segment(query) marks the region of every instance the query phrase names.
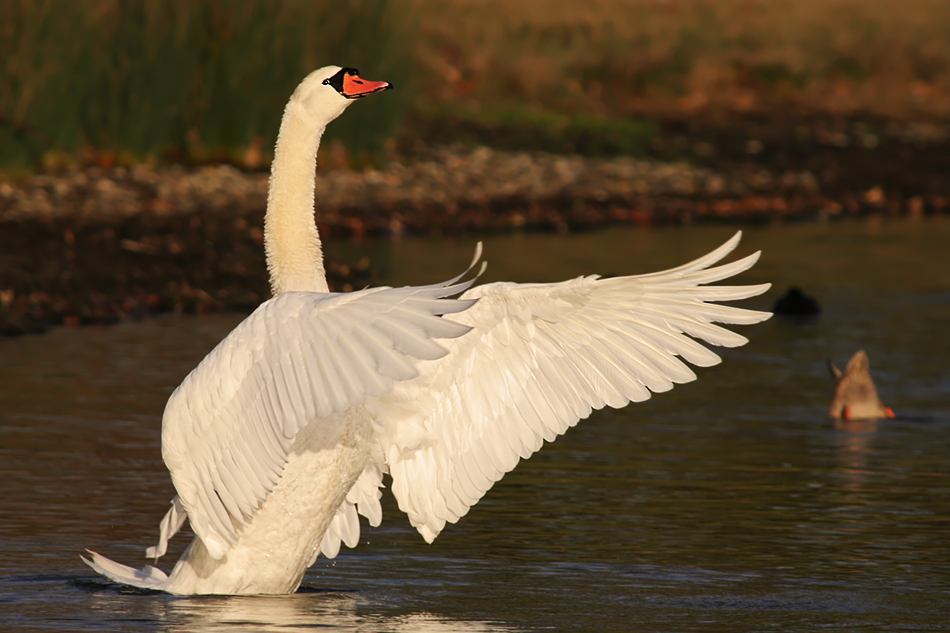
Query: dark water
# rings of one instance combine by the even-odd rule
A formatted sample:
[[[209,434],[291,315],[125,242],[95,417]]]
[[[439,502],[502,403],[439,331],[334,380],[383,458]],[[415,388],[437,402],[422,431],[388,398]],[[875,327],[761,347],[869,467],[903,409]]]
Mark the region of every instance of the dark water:
[[[745,348],[725,351],[723,365],[699,372],[700,380],[621,411],[600,411],[508,475],[457,525],[448,527],[433,545],[426,545],[387,496],[382,527],[364,529],[360,546],[311,568],[301,592],[290,597],[182,598],[123,589],[95,576],[77,558],[87,546],[128,564],[144,564],[143,548],[153,543],[173,489],[159,457],[160,417],[165,399],[191,367],[239,320],[239,316],[167,317],[107,328],[67,329],[0,344],[0,631],[76,631],[536,631],[950,631],[950,222],[940,220],[801,225],[747,230],[741,253],[762,248],[764,260],[742,280],[775,282],[775,290],[747,304],[766,309],[792,283],[821,299],[823,315],[808,323],[774,320],[741,330],[752,340]],[[693,227],[650,230],[619,230],[572,236],[511,236],[486,239],[487,280],[548,281],[586,273],[647,272],[706,252],[729,236],[727,227]],[[443,279],[467,265],[473,241],[408,241],[332,246],[340,254],[367,253],[391,283],[422,283]],[[899,414],[899,420],[837,427],[825,418],[831,385],[824,362],[831,357],[841,365],[859,348],[867,350],[883,400]],[[168,569],[188,539],[180,537],[163,566]]]

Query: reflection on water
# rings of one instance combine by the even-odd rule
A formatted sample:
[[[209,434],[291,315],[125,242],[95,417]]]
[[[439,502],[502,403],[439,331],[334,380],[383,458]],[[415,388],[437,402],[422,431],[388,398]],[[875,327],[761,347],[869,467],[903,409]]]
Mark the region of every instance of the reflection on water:
[[[74,586],[87,595],[82,612],[76,620],[95,630],[106,630],[118,615],[130,622],[138,623],[139,630],[156,630],[173,633],[245,631],[259,633],[289,633],[319,630],[347,632],[366,631],[466,633],[502,633],[516,631],[515,627],[500,621],[477,621],[456,619],[421,609],[407,609],[403,605],[374,602],[355,590],[344,591],[304,590],[292,596],[206,596],[178,597],[128,588],[122,589],[107,586],[104,581],[75,581]]]
[[[0,342],[0,631],[289,631],[319,628],[347,631],[590,631],[933,630],[946,626],[950,426],[950,303],[946,264],[950,256],[950,222],[935,220],[802,225],[748,230],[740,255],[761,248],[765,256],[741,283],[774,282],[773,292],[747,304],[765,309],[792,284],[821,300],[822,316],[806,323],[776,319],[743,330],[751,344],[723,352],[723,365],[697,371],[700,380],[621,411],[600,411],[509,474],[464,518],[427,546],[385,494],[383,525],[364,529],[359,547],[318,563],[307,574],[301,594],[271,598],[184,598],[125,590],[93,576],[77,557],[88,546],[126,564],[140,564],[174,492],[160,458],[160,416],[167,396],[201,357],[240,320],[240,316],[164,317],[106,328],[58,329],[50,334]],[[690,227],[558,235],[510,235],[486,239],[487,280],[550,281],[587,273],[620,274],[673,266],[724,241],[732,231],[725,227]],[[330,246],[337,253],[367,254],[383,271],[385,284],[426,283],[447,278],[467,267],[475,240],[409,240]],[[881,398],[897,411],[899,420],[835,423],[826,417],[832,385],[825,364],[828,358],[847,358],[859,349],[868,350]],[[167,570],[188,541],[179,536],[163,563]]]
[[[323,595],[303,593],[291,596],[219,597],[193,597],[155,603],[161,607],[158,620],[167,623],[163,630],[172,633],[191,633],[195,631],[219,632],[239,630],[251,630],[263,633],[284,633],[311,632],[317,625],[321,630],[338,631],[381,631],[421,633],[480,633],[513,631],[512,627],[484,622],[454,621],[425,612],[386,616],[360,613],[360,598],[351,595],[332,593]]]
[[[854,491],[860,491],[864,480],[869,474],[867,467],[867,462],[870,455],[875,434],[877,430],[878,420],[833,420],[834,429],[840,432],[836,435],[838,472],[842,475],[842,480],[846,489]]]

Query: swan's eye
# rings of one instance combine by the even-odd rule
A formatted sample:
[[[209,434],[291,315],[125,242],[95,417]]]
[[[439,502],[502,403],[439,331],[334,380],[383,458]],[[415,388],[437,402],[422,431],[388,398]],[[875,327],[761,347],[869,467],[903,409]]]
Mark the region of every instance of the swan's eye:
[[[322,84],[325,85],[329,85],[330,83],[330,79],[328,78],[324,80],[323,80]]]

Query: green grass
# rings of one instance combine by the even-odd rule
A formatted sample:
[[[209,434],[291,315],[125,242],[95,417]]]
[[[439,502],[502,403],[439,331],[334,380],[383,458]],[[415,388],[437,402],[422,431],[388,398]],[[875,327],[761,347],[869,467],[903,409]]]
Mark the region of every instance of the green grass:
[[[350,2],[290,0],[203,0],[197,3],[189,0],[0,0],[0,165],[30,166],[53,154],[75,155],[85,149],[123,161],[165,156],[186,161],[236,159],[257,138],[265,152],[273,146],[283,107],[297,83],[311,70],[332,63],[363,68],[367,76],[405,85],[412,65],[409,59],[412,30],[401,0],[355,0]],[[328,139],[339,139],[353,155],[379,151],[401,120],[409,95],[405,90],[388,93],[385,100],[368,100],[330,129]]]

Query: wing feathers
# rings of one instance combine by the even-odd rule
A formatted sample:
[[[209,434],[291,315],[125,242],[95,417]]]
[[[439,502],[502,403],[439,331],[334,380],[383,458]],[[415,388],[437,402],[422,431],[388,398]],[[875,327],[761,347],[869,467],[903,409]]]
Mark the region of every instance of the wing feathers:
[[[390,393],[395,382],[416,378],[418,361],[441,359],[448,351],[433,339],[450,339],[467,333],[472,326],[442,318],[443,314],[457,314],[473,306],[478,299],[444,299],[471,286],[471,281],[456,285],[457,280],[420,288],[379,288],[347,294],[285,293],[264,303],[213,350],[170,397],[163,421],[163,453],[182,502],[194,528],[214,558],[221,558],[237,540],[240,526],[247,521],[278,482],[295,435],[308,423]],[[340,542],[355,545],[359,532],[356,506],[377,524],[382,515],[377,495],[381,474],[365,479],[360,494],[342,506],[320,548],[329,555],[337,552]]]
[[[660,277],[671,277],[704,269],[721,260],[735,249],[741,240],[742,232],[739,231],[725,243],[710,253],[678,267],[658,272],[639,275],[636,277],[642,280],[654,279]]]
[[[387,462],[368,466],[335,514],[319,548],[332,558],[343,544],[354,546],[359,539],[359,513],[377,525],[381,519],[379,495],[382,473],[388,467],[398,503],[428,542],[435,538],[447,522],[458,521],[503,474],[598,408],[623,406],[696,378],[686,363],[710,367],[721,359],[695,339],[726,347],[742,345],[747,339],[713,323],[752,324],[768,318],[769,314],[708,302],[738,300],[762,294],[769,286],[704,286],[747,270],[758,260],[758,253],[715,266],[739,244],[739,233],[716,250],[682,266],[652,274],[604,279],[585,277],[558,284],[490,284],[469,290],[474,280],[400,289],[381,288],[346,294],[286,293],[264,303],[209,355],[170,398],[163,426],[163,450],[184,507],[196,532],[216,559],[224,555],[280,477],[295,435],[311,421],[378,398],[381,450]],[[462,299],[445,299],[464,290]]]
[[[499,479],[517,464],[598,408],[619,407],[696,378],[684,361],[703,367],[719,363],[719,357],[694,339],[729,347],[744,344],[747,339],[713,323],[750,324],[769,318],[767,313],[707,303],[743,299],[763,293],[769,285],[703,287],[747,270],[758,260],[758,253],[712,267],[739,245],[740,233],[714,251],[683,266],[652,274],[604,279],[585,277],[558,284],[489,284],[468,290],[461,299],[480,299],[471,309],[443,319],[472,329],[467,335],[441,342],[450,352],[439,362],[419,364],[419,377],[395,385],[392,393],[379,400],[380,424],[397,429],[404,419],[422,420],[430,439],[383,446],[399,506],[427,541],[433,540],[447,522],[455,522]],[[399,438],[398,432],[383,433],[385,438]]]
[[[396,320],[389,315],[377,317],[375,324],[379,331],[390,338],[394,343],[395,349],[405,355],[426,360],[437,360],[446,354],[446,349],[437,343],[428,339],[424,330],[412,324]]]

